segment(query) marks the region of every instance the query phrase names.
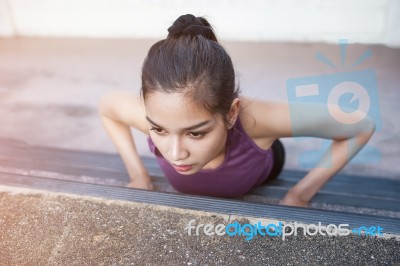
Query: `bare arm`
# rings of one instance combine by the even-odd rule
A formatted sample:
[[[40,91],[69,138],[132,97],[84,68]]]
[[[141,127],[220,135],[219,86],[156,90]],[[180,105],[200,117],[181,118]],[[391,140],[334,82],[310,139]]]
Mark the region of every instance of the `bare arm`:
[[[139,97],[133,93],[125,91],[111,91],[100,98],[98,107],[101,120],[105,129],[123,160],[131,180],[129,186],[137,188],[152,189],[153,187],[147,171],[137,152],[133,137],[130,130],[131,126],[143,132],[146,132],[145,115],[143,104]]]
[[[257,102],[251,110],[257,121],[257,125],[253,131],[254,135],[267,134],[261,132],[268,132],[266,137],[272,138],[289,137],[299,137],[304,136],[324,138],[333,140],[332,145],[314,168],[287,193],[280,203],[285,205],[306,206],[313,196],[339,171],[359,152],[368,141],[372,135],[375,129],[375,125],[372,119],[361,112],[355,112],[350,116],[334,106],[329,105],[330,112],[329,113],[326,105],[312,104],[307,104],[267,103]]]
[[[290,104],[290,109],[292,136],[312,136],[331,139],[333,140],[332,144],[328,150],[323,156],[316,167],[310,171],[307,175],[294,186],[282,200],[281,204],[306,206],[313,196],[339,171],[361,150],[368,141],[374,132],[375,128],[375,124],[372,119],[361,112],[345,113],[335,106],[329,105]]]

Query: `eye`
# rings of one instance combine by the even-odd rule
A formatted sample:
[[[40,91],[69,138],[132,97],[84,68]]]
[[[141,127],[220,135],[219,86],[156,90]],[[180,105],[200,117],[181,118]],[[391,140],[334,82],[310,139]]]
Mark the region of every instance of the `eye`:
[[[157,134],[160,135],[165,135],[166,134],[165,130],[164,130],[160,128],[157,128],[153,127],[149,129],[153,131]]]
[[[187,134],[194,138],[201,138],[203,137],[208,133],[204,132],[191,132]]]

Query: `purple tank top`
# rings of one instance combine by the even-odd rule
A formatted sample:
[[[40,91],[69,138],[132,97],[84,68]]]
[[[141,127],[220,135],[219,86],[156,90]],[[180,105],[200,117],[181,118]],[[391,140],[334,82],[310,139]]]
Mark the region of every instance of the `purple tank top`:
[[[239,119],[237,119],[234,127],[229,130],[226,143],[227,147],[223,163],[218,167],[214,169],[203,169],[196,173],[191,175],[183,175],[177,172],[170,164],[167,160],[165,160],[154,144],[150,137],[148,137],[148,142],[150,150],[156,155],[157,162],[172,186],[178,191],[184,193],[210,196],[221,197],[239,197],[250,191],[253,187],[259,185],[265,181],[271,171],[273,164],[273,155],[272,149],[264,150],[258,147],[243,129]]]

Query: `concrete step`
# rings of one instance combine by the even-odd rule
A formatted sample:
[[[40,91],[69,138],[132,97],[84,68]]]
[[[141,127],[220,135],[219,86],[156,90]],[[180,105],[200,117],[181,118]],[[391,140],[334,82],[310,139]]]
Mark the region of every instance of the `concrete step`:
[[[35,147],[3,141],[0,150],[0,156],[2,171],[10,173],[28,173],[32,176],[47,177],[116,186],[123,186],[128,183],[129,178],[124,165],[118,154],[110,154],[95,152],[69,150],[41,147]],[[332,206],[341,207],[343,211],[357,212],[357,207],[359,212],[365,210],[369,214],[375,214],[400,218],[400,181],[388,178],[359,176],[342,174],[337,174],[328,184],[322,188],[312,200],[310,205],[319,208],[332,209]],[[254,188],[250,193],[240,199],[249,199],[260,202],[276,202],[284,196],[288,189],[298,182],[307,172],[302,171],[285,169],[278,179],[265,185]],[[154,158],[143,157],[143,161],[158,188],[162,190],[178,192],[172,190]]]
[[[0,229],[3,233],[0,239],[0,256],[6,265],[30,264],[35,265],[97,265],[101,264],[120,265],[289,265],[321,264],[346,265],[369,265],[373,264],[394,265],[400,262],[398,250],[400,246],[399,181],[391,179],[355,176],[337,175],[313,200],[315,204],[309,208],[291,207],[268,203],[279,198],[298,180],[305,174],[301,171],[285,170],[278,180],[252,190],[245,198],[229,199],[189,195],[165,190],[151,191],[127,188],[128,176],[119,155],[39,147],[33,147],[17,142],[3,141],[0,146]],[[207,236],[200,228],[199,235],[193,235],[201,224],[242,224],[254,225],[259,222],[264,225],[282,223],[286,228],[286,238],[255,235],[249,240],[244,232],[242,236]],[[294,224],[305,227],[319,225],[323,227],[344,224],[350,229],[350,234],[345,236],[333,235],[303,235],[301,227],[296,236],[288,234]],[[153,158],[142,158],[159,188],[169,185]],[[333,203],[340,207],[340,211],[331,210],[325,206]],[[189,235],[188,226],[193,221],[193,230]],[[366,230],[373,230],[367,235]]]
[[[245,216],[249,216],[258,218],[267,217],[278,220],[292,221],[296,221],[304,223],[315,223],[317,220],[323,224],[340,224],[349,223],[350,227],[355,228],[364,225],[366,220],[371,224],[378,224],[385,229],[387,233],[400,234],[400,219],[396,218],[368,215],[353,214],[345,212],[338,212],[305,208],[292,207],[251,202],[232,199],[225,199],[210,197],[152,191],[144,190],[84,183],[71,181],[20,175],[2,173],[0,177],[0,183],[9,186],[16,186],[55,192],[69,193],[81,195],[99,197],[117,200],[124,200],[151,204],[155,204],[173,207],[232,215]]]

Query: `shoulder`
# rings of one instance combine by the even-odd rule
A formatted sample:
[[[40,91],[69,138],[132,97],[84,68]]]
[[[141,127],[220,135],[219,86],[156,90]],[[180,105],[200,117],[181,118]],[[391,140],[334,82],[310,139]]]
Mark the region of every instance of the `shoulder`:
[[[281,102],[275,102],[263,101],[255,99],[251,99],[246,97],[240,97],[241,105],[239,116],[241,124],[246,132],[252,140],[261,139],[265,139],[268,143],[278,138],[291,136],[290,117],[289,107],[287,103]]]
[[[116,121],[120,122],[129,126],[137,129],[147,134],[147,125],[145,117],[146,114],[145,109],[144,102],[141,96],[137,93],[124,90],[112,90],[101,96],[100,100],[98,104],[98,108],[101,115]]]

